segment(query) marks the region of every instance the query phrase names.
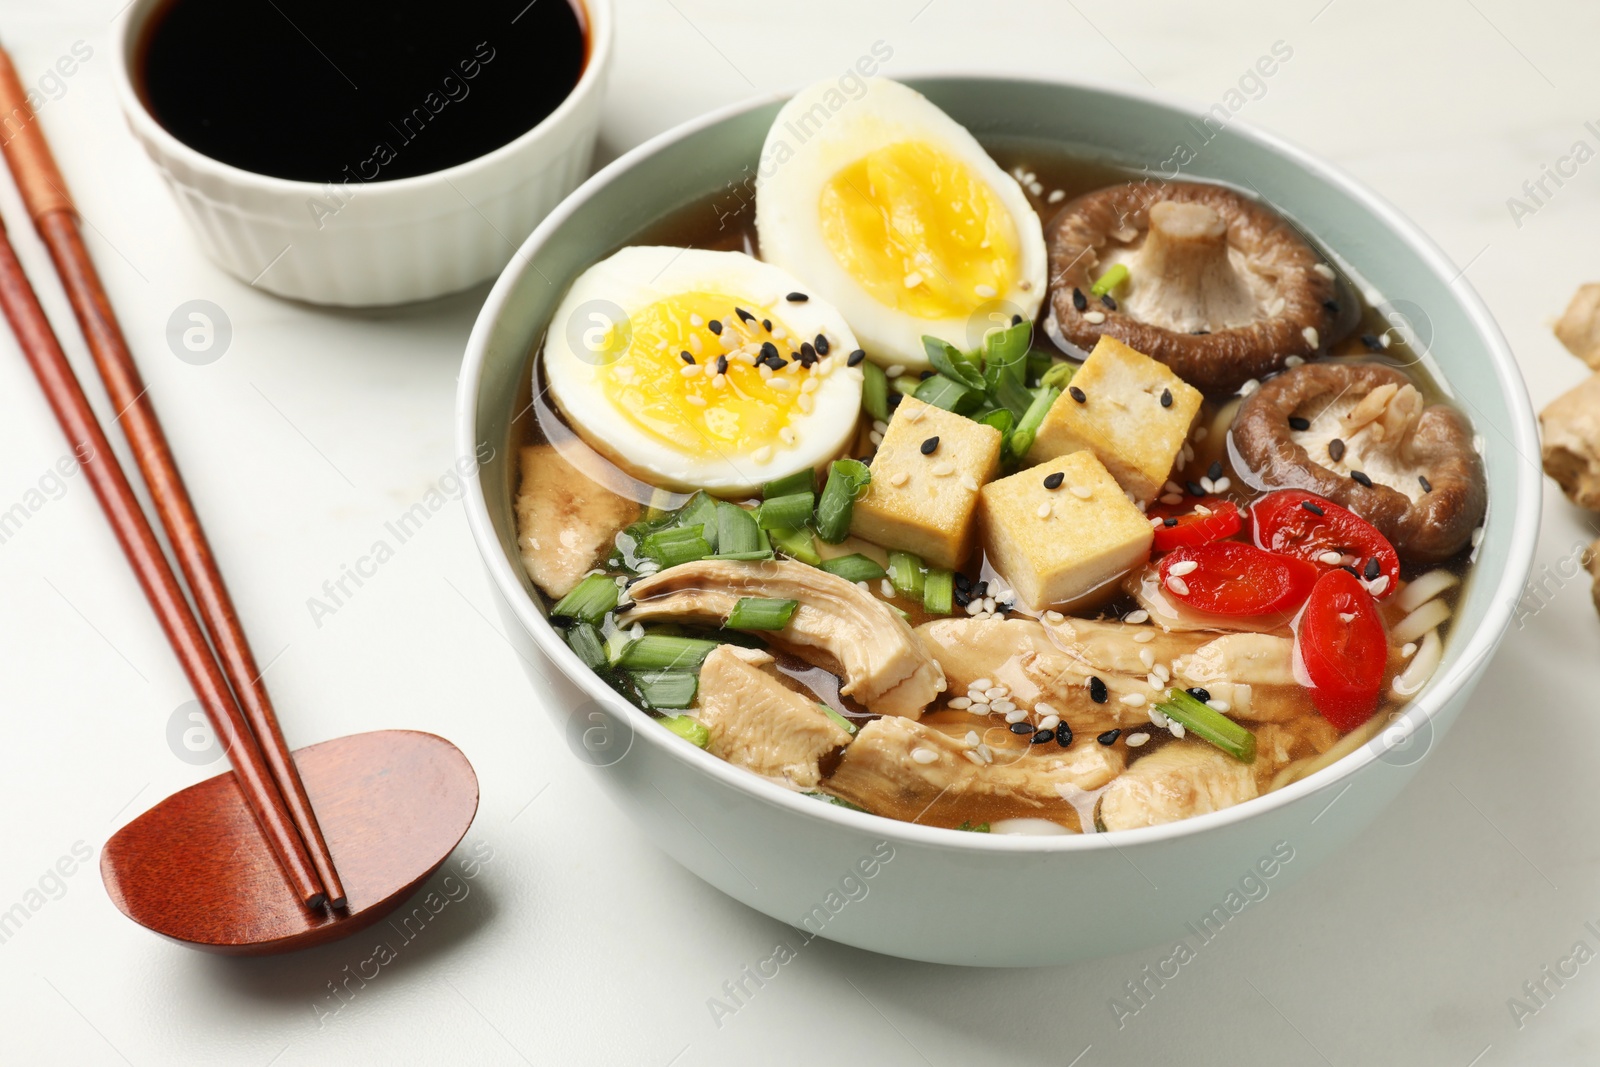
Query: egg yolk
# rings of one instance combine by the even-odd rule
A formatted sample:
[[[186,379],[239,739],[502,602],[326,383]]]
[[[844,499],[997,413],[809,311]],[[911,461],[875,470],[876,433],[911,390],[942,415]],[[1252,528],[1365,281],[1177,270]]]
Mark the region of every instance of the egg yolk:
[[[818,208],[823,237],[838,263],[881,304],[921,318],[965,317],[996,295],[1008,292],[1017,270],[1018,246],[1015,223],[996,192],[958,159],[930,144],[903,140],[875,150],[837,172],[823,187]]]
[[[810,399],[802,389],[812,373],[792,358],[801,340],[754,302],[719,293],[688,292],[661,299],[630,316],[631,340],[625,352],[601,371],[602,388],[614,408],[632,422],[683,453],[706,456],[748,455],[766,446],[778,447],[782,431],[797,413],[809,409]],[[765,377],[754,363],[763,343],[770,341],[787,365]],[[739,318],[736,307],[753,312],[754,322]],[[726,358],[725,370],[719,374],[719,357]],[[687,351],[695,362],[682,358]]]

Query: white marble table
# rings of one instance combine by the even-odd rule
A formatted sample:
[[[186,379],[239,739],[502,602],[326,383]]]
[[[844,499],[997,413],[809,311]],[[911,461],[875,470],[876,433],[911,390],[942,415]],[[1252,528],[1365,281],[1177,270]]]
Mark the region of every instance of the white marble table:
[[[315,620],[306,605],[452,464],[450,412],[459,353],[485,289],[399,311],[327,312],[281,302],[221,274],[202,258],[118,116],[110,84],[108,21],[122,0],[0,0],[0,29],[24,76],[36,81],[80,40],[92,50],[43,113],[90,229],[93,246],[271,679],[292,742],[387,726],[426,728],[451,736],[477,765],[484,801],[468,844],[491,858],[453,903],[379,968],[366,937],[285,959],[238,963],[169,946],[121,918],[84,858],[136,810],[224,765],[196,766],[175,756],[165,726],[190,695],[81,477],[49,480],[64,444],[8,334],[0,337],[0,512],[24,502],[28,518],[0,542],[0,811],[0,914],[20,903],[28,916],[0,941],[0,1063],[338,1063],[795,1064],[847,1049],[850,1062],[957,1064],[1580,1064],[1600,1061],[1600,961],[1582,966],[1518,1024],[1507,1002],[1600,930],[1599,629],[1585,581],[1558,577],[1593,525],[1555,493],[1545,501],[1539,563],[1551,576],[1462,718],[1385,820],[1312,876],[1256,905],[1119,1029],[1109,1003],[1158,951],[1029,973],[917,966],[817,941],[718,1026],[706,1003],[789,931],[717,894],[660,854],[604,801],[537,704],[553,690],[531,685],[503,639],[459,508],[444,508],[335,613]],[[1536,7],[1499,0],[1082,3],[1070,2],[622,0],[618,63],[602,137],[606,157],[707,108],[838,72],[877,39],[894,48],[886,72],[1005,71],[1147,85],[1209,105],[1279,40],[1294,53],[1238,113],[1344,165],[1407,211],[1463,266],[1511,339],[1540,406],[1583,375],[1547,329],[1576,284],[1600,276],[1600,163],[1588,163],[1538,205],[1522,189],[1580,140],[1599,148],[1598,8],[1573,1]],[[220,305],[234,330],[224,358],[201,367],[175,359],[165,339],[169,315],[194,298]],[[0,179],[0,207],[80,366],[89,365],[9,182]]]

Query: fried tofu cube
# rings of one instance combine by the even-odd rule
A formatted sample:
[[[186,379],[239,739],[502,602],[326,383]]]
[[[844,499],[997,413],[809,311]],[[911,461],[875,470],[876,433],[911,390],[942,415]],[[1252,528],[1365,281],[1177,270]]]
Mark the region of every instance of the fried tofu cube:
[[[1022,600],[1036,609],[1076,603],[1147,560],[1154,535],[1148,518],[1128,499],[1120,485],[1092,452],[1085,450],[1062,456],[986,485],[982,491],[981,520],[983,543],[991,565],[1008,580]]]
[[[979,491],[996,474],[1003,437],[997,429],[909,397],[898,404],[871,465],[871,483],[853,508],[851,533],[868,541],[919,555],[931,566],[957,568],[971,552],[975,542]],[[922,451],[924,444],[935,437],[938,443],[929,454]]]
[[[1204,397],[1163,364],[1110,337],[1103,335],[1071,381],[1072,391],[1064,392],[1047,413],[1026,460],[1034,464],[1081,450],[1091,451],[1135,500],[1147,505],[1157,496],[1171,472],[1200,409]]]

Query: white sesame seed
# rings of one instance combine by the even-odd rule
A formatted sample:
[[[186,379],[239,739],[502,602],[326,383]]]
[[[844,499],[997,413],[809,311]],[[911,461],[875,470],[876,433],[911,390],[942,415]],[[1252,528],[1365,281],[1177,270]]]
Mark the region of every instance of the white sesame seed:
[[[1123,621],[1130,624],[1141,624],[1149,620],[1149,612],[1142,609],[1138,609],[1125,616]]]
[[[989,714],[991,710],[990,706],[986,703],[979,701],[972,703],[968,709],[970,714],[977,715],[985,715]]]
[[[1331,280],[1335,278],[1335,273],[1331,267],[1325,263],[1317,263],[1312,268],[1315,272],[1324,277]]]
[[[978,601],[973,601],[968,603],[965,609],[968,616],[977,616],[982,610],[982,604]]]
[[[1220,494],[1227,492],[1231,486],[1231,482],[1229,478],[1225,476],[1213,482],[1213,492]]]
[[[882,434],[887,431],[888,427],[887,423],[882,420],[874,420],[871,429]]]
[[[1180,577],[1185,576],[1197,570],[1198,564],[1196,560],[1184,560],[1172,565],[1169,570],[1169,575]]]
[[[1305,359],[1298,355],[1291,355],[1285,358],[1285,366],[1291,369],[1305,364]]]
[[[1168,724],[1169,720],[1158,708],[1152,707],[1149,712],[1149,716],[1151,723],[1159,728],[1165,728]]]
[[[1275,317],[1281,314],[1286,308],[1286,298],[1279,296],[1272,301],[1266,308],[1269,317]]]
[[[937,761],[938,755],[934,750],[920,747],[915,749],[910,753],[911,757],[915,762],[926,765]]]
[[[993,762],[993,755],[992,751],[987,744],[980,744],[975,750],[985,763],[989,764]]]
[[[970,474],[964,473],[960,479],[960,483],[964,489],[973,492],[977,492],[980,488],[974,477]]]
[[[1173,721],[1169,721],[1168,728],[1174,738],[1182,739],[1186,734],[1186,730],[1181,722]]]
[[[1102,324],[1105,320],[1105,314],[1097,310],[1092,310],[1087,312],[1083,313],[1082,317],[1088,323],[1097,325]]]
[[[1194,442],[1202,442],[1207,438],[1209,431],[1206,426],[1198,426],[1193,435]]]
[[[947,477],[954,473],[954,465],[948,462],[943,462],[936,465],[932,468],[932,474],[937,477]]]
[[[790,427],[785,426],[779,429],[779,438],[784,444],[793,445],[797,439],[797,433]]]
[[[1344,559],[1341,553],[1329,550],[1322,553],[1318,556],[1318,561],[1330,566],[1342,566]]]
[[[893,364],[885,368],[885,374],[887,378],[895,378],[905,374],[905,366],[898,364]]]
[[[1408,642],[1401,648],[1401,654],[1403,658],[1409,658],[1414,655],[1418,647],[1415,642]]]
[[[759,463],[767,463],[772,457],[773,452],[772,447],[764,445],[752,452],[752,459]]]
[[[789,391],[793,389],[793,384],[791,380],[784,378],[771,378],[768,383],[771,388],[782,391]]]
[[[1093,492],[1089,487],[1075,485],[1070,488],[1071,493],[1076,497],[1080,499],[1087,500],[1091,498]]]
[[[813,409],[815,405],[814,398],[808,394],[803,394],[799,397],[798,406],[803,413],[810,413]]]
[[[1164,684],[1171,679],[1171,672],[1167,666],[1163,664],[1157,663],[1152,669],[1152,673]]]
[[[922,275],[918,272],[911,272],[904,276],[903,280],[905,288],[909,289],[914,288],[921,284],[923,280]]]
[[[1050,192],[1046,199],[1048,204],[1054,204],[1059,202],[1065,198],[1066,194],[1063,190],[1058,189]]]
[[[977,747],[981,742],[981,736],[975,731],[968,731],[964,738],[964,742],[970,747]]]
[[[1134,635],[1133,640],[1139,643],[1147,643],[1153,641],[1156,635],[1153,632],[1146,630]]]
[[[1036,510],[1037,516],[1042,519],[1050,517],[1051,512],[1051,506],[1049,502],[1041,502]]]
[[[703,398],[693,394],[686,394],[685,400],[692,405],[699,407],[707,407],[707,401]]]
[[[949,699],[948,706],[953,709],[960,710],[969,708],[973,702],[970,697],[959,696]]]
[[[1209,707],[1221,713],[1225,713],[1231,710],[1231,706],[1229,702],[1219,699],[1211,699],[1206,702]]]
[[[1134,707],[1144,706],[1147,703],[1145,695],[1138,693],[1126,693],[1120,699],[1122,704]]]
[[[1149,741],[1149,735],[1143,732],[1139,732],[1127,736],[1125,740],[1126,747],[1135,748],[1140,747]]]
[[[1163,517],[1153,516],[1149,518],[1149,523],[1152,528],[1161,527],[1164,523]]]
[[[818,388],[819,384],[818,380],[814,377],[808,377],[801,383],[801,390],[802,394],[808,394],[813,392]]]
[[[1180,493],[1168,493],[1160,497],[1160,502],[1167,505],[1177,505],[1182,503],[1183,498]]]
[[[1159,695],[1164,688],[1164,682],[1153,670],[1144,677],[1146,684]]]
[[[982,767],[986,764],[981,756],[977,754],[976,750],[970,750],[960,753],[963,757],[976,766]]]
[[[1201,488],[1208,494],[1214,493],[1215,489],[1213,481],[1207,476],[1203,476],[1197,481]]]
[[[697,314],[691,314],[689,318],[690,325],[697,328],[704,325],[706,321]]]
[[[1484,528],[1480,526],[1474,529],[1471,538],[1471,544],[1474,549],[1480,546],[1484,535]]]
[[[1189,591],[1187,584],[1179,577],[1175,575],[1169,575],[1165,583],[1167,588],[1176,595],[1180,596],[1184,596],[1188,595]]]
[[[1139,659],[1147,671],[1154,666],[1154,654],[1152,650],[1147,647],[1139,650]]]
[[[1061,612],[1053,610],[1047,610],[1043,617],[1046,622],[1053,624],[1059,624],[1064,621],[1065,617]]]
[[[1381,596],[1387,589],[1390,583],[1390,579],[1388,575],[1379,574],[1381,575],[1367,583],[1367,587],[1370,593],[1375,597]]]
[[[893,598],[896,594],[893,584],[889,579],[885,578],[880,583],[880,589],[881,595],[885,598]]]
[[[1054,730],[1060,723],[1060,717],[1057,715],[1048,715],[1038,721],[1038,729],[1047,730]]]
[[[898,471],[889,478],[889,484],[894,487],[900,487],[905,485],[909,480],[909,474],[904,471]]]
[[[700,373],[698,369],[695,365],[684,365],[680,371],[680,375],[684,377],[690,377]]]
[[[1017,709],[1017,705],[1008,699],[994,699],[990,705],[992,711],[1004,713],[1008,714]]]
[[[1302,334],[1308,345],[1314,349],[1318,347],[1319,343],[1319,334],[1315,327],[1308,326],[1303,329]]]
[[[1028,717],[1027,711],[1021,709],[1013,708],[1004,711],[1006,723],[1014,723],[1022,721]],[[993,709],[997,712],[1003,710],[997,707]]]
[[[970,682],[969,689],[981,691],[985,691],[994,686],[995,683],[987,677],[983,677]]]
[[[1253,378],[1246,381],[1239,389],[1238,395],[1243,396],[1248,396],[1254,393],[1260,386],[1260,382]]]
[[[1009,696],[1010,690],[1007,686],[997,684],[986,687],[985,696],[991,700],[1000,699]]]
[[[997,290],[992,286],[985,284],[977,284],[974,289],[976,295],[982,298],[994,298],[997,294]]]

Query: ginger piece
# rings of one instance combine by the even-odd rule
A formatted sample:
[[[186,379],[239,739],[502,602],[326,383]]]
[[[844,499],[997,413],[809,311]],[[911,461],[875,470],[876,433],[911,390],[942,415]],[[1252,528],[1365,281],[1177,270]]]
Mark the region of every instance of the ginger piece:
[[[1589,510],[1600,510],[1600,374],[1595,374],[1551,402],[1540,414],[1543,468],[1574,503]]]
[[[1600,372],[1600,283],[1588,283],[1579,288],[1554,328],[1555,335],[1567,349],[1594,369]]]

